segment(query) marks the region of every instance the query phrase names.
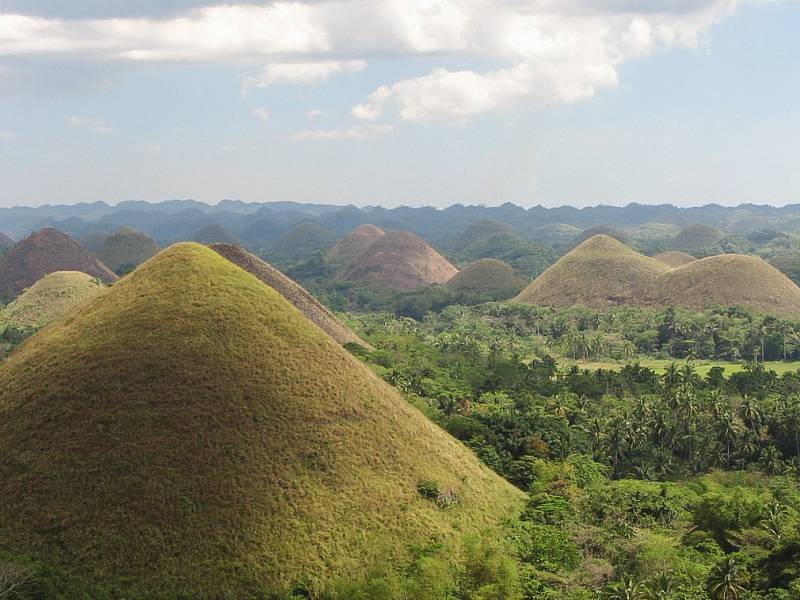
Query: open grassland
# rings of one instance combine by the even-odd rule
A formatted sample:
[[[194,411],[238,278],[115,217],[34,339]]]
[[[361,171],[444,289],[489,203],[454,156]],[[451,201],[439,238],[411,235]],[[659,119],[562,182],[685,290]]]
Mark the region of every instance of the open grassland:
[[[626,364],[637,364],[651,369],[660,374],[664,373],[669,365],[674,364],[681,365],[686,364],[687,360],[671,359],[657,359],[644,357],[624,362],[600,361],[583,361],[564,358],[559,359],[559,365],[574,365],[581,369],[597,370],[602,369],[619,370]],[[725,361],[696,360],[689,362],[701,376],[707,375],[711,368],[717,366],[725,369],[725,376],[744,370],[746,363]],[[774,371],[779,375],[800,370],[800,361],[765,361],[763,364],[766,369]]]

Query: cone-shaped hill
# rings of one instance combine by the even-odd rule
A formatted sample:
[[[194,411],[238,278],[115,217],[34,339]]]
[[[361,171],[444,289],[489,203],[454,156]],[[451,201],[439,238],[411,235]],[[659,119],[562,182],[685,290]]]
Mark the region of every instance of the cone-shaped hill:
[[[681,267],[671,270],[660,277],[654,289],[654,299],[657,303],[699,309],[711,306],[743,306],[779,316],[800,318],[800,288],[782,273],[758,257],[733,254],[723,254],[693,261]]]
[[[221,244],[240,245],[241,242],[237,236],[224,227],[218,224],[207,224],[200,229],[192,237],[193,241],[206,245],[215,244]]]
[[[446,283],[458,270],[420,237],[404,231],[394,231],[387,233],[376,240],[348,265],[340,277],[346,281],[361,281],[378,286],[383,286],[397,290],[409,290],[428,285]]]
[[[73,314],[34,335],[0,366],[0,547],[12,556],[27,555],[109,590],[114,597],[254,598],[310,574],[322,580],[362,567],[368,561],[437,535],[445,539],[490,526],[523,503],[522,494],[481,464],[469,450],[434,425],[366,367],[316,327],[278,293],[210,249],[192,243],[171,246]],[[429,479],[455,492],[460,500],[444,511],[418,493],[418,484]]]
[[[28,289],[0,313],[0,329],[4,337],[12,339],[19,339],[64,316],[77,307],[99,295],[105,288],[99,280],[84,273],[69,271],[63,271],[48,274]]]
[[[517,301],[540,305],[561,306],[581,305],[594,308],[602,308],[619,304],[645,304],[655,279],[670,268],[666,264],[638,253],[617,240],[606,235],[596,235],[583,243],[560,259],[535,280],[516,297]]]
[[[111,233],[104,231],[93,231],[81,239],[81,242],[84,247],[91,252],[95,252],[99,250],[105,242],[111,235]]]
[[[672,242],[673,248],[697,256],[707,256],[710,254],[718,254],[721,250],[720,244],[726,235],[723,232],[711,226],[703,224],[694,224],[685,228],[676,236]]]
[[[219,254],[240,267],[277,291],[310,320],[327,333],[340,344],[355,343],[368,348],[372,348],[348,328],[310,293],[297,283],[258,257],[238,247],[224,244],[215,244],[210,247]]]
[[[626,245],[629,243],[628,236],[622,231],[606,225],[599,225],[584,230],[579,234],[573,238],[567,248],[570,252],[588,240],[599,235],[603,235],[614,239]]]
[[[338,270],[344,267],[363,252],[375,241],[386,234],[382,229],[374,225],[368,224],[364,224],[351,231],[340,240],[330,249],[326,255],[326,259],[328,263],[333,269]]]
[[[0,299],[13,299],[45,275],[58,271],[79,271],[98,278],[107,283],[116,281],[118,277],[104,264],[73,239],[56,229],[46,228],[35,232],[12,248],[0,258]]]
[[[673,268],[676,268],[685,265],[697,259],[688,253],[677,251],[666,251],[658,254],[652,257],[658,260]]]
[[[500,260],[488,258],[475,261],[460,271],[444,284],[446,288],[456,291],[461,291],[487,293],[496,293],[506,297],[516,294],[525,287],[527,281],[517,274],[515,270],[506,263]]]
[[[317,251],[328,251],[336,242],[336,235],[333,231],[318,223],[300,223],[285,233],[269,247],[270,261],[289,262],[301,259]]]
[[[107,266],[117,274],[128,272],[156,254],[160,249],[154,240],[146,234],[130,228],[123,228],[118,232],[108,237],[95,255]]]

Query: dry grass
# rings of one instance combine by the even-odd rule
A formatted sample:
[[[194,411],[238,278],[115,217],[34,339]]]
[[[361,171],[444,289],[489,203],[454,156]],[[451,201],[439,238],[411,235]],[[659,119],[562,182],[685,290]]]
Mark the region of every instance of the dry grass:
[[[672,268],[676,268],[685,265],[697,259],[688,253],[677,251],[667,251],[655,255],[653,258],[662,262]]]
[[[112,270],[118,273],[122,270],[129,270],[139,265],[159,252],[160,248],[150,236],[130,228],[124,228],[117,233],[106,238],[103,244],[95,254],[102,262]]]
[[[383,286],[397,290],[409,290],[428,285],[445,283],[457,272],[456,268],[421,238],[408,232],[394,231],[385,234],[371,244],[347,266],[340,278],[346,281],[364,281],[377,286]]]
[[[353,260],[366,250],[368,246],[385,234],[382,229],[374,225],[368,224],[364,224],[351,231],[340,240],[330,249],[326,255],[326,259],[329,265],[336,270],[341,270]]]
[[[30,555],[114,591],[114,597],[243,598],[310,574],[322,579],[356,570],[377,556],[391,555],[409,543],[438,535],[446,539],[489,526],[521,506],[523,495],[484,466],[464,446],[439,429],[269,287],[209,249],[195,244],[180,244],[167,249],[75,313],[32,337],[0,366],[0,479],[4,486],[0,508],[0,551]],[[418,495],[417,485],[427,479],[457,491],[460,501],[444,511]]]
[[[518,293],[526,284],[525,279],[518,275],[515,270],[506,263],[500,260],[488,258],[476,261],[467,266],[445,283],[445,287],[458,291],[498,292],[511,294]]]
[[[535,280],[516,297],[515,301],[552,306],[571,306],[576,304],[596,308],[602,308],[615,305],[643,303],[656,279],[670,268],[664,263],[637,253],[614,238],[604,235],[596,235],[583,243],[554,264]]]

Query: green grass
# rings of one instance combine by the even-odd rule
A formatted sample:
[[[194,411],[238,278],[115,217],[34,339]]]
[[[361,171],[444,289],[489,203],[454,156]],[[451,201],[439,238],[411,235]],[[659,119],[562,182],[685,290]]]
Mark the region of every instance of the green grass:
[[[209,249],[195,244],[179,244],[162,252],[93,301],[27,340],[0,368],[0,553],[27,556],[126,597],[248,598],[309,576],[323,580],[345,574],[435,536],[448,540],[489,527],[520,508],[524,495],[484,466],[465,447],[436,426],[309,321],[275,291]],[[418,494],[418,484],[428,479],[456,492],[459,502],[443,510]]]
[[[701,376],[706,376],[712,367],[717,366],[724,368],[727,375],[744,370],[744,363],[727,361],[695,360],[690,363]],[[575,365],[582,369],[607,369],[620,370],[627,362],[598,361],[577,361],[560,357],[559,364],[564,365]],[[672,359],[639,358],[630,360],[627,364],[637,363],[644,367],[650,368],[660,374],[664,373],[669,365],[674,363],[680,366],[686,364],[686,360]],[[781,361],[767,361],[763,363],[766,368],[774,371],[779,375],[800,369],[800,361],[785,362]]]
[[[113,235],[109,236],[95,254],[104,264],[117,273],[134,268],[156,254],[160,248],[152,238],[136,230],[126,228]]]

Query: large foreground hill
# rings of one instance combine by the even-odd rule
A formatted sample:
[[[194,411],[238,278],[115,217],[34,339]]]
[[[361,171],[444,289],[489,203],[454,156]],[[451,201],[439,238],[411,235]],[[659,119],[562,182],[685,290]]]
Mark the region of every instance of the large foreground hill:
[[[0,549],[9,556],[31,556],[120,598],[253,598],[309,574],[322,580],[354,570],[434,536],[444,540],[492,525],[519,506],[523,495],[480,463],[471,452],[436,426],[269,287],[211,250],[195,244],[180,244],[165,250],[77,312],[33,336],[0,367]],[[435,481],[459,500],[445,511],[417,492],[423,481]]]

